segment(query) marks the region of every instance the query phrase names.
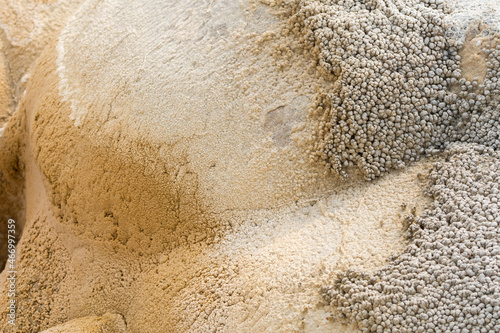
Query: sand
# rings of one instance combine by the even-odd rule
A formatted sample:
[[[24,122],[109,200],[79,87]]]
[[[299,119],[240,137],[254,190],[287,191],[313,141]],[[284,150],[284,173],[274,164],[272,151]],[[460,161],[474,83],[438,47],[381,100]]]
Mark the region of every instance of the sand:
[[[107,313],[102,316],[90,316],[76,319],[44,331],[41,333],[64,333],[68,332],[77,333],[122,333],[126,331],[126,325],[123,319],[120,315]]]
[[[0,128],[3,128],[4,124],[6,123],[8,119],[10,114],[12,113],[10,100],[11,94],[11,89],[8,78],[6,62],[3,55],[3,46],[0,41]]]
[[[67,19],[84,0],[0,0],[0,41],[3,46],[0,58],[0,111],[2,106],[2,61],[3,57],[8,64],[7,69],[8,80],[10,84],[9,101],[12,113],[19,102],[39,56],[50,40],[58,37],[58,32],[64,25]],[[0,117],[0,127],[2,122]]]
[[[15,218],[23,232],[18,244],[17,325],[15,329],[6,322],[7,286],[0,284],[0,331],[5,332],[307,332],[356,332],[356,328],[331,319],[331,311],[322,298],[319,288],[345,268],[374,271],[407,244],[403,222],[406,215],[420,215],[430,201],[423,191],[423,176],[433,163],[427,159],[369,183],[353,172],[347,181],[311,162],[309,148],[315,126],[308,114],[318,95],[333,84],[292,36],[282,34],[280,15],[273,9],[257,2],[209,1],[155,2],[106,0],[70,1],[1,1],[2,40],[10,42],[3,52],[10,67],[16,109],[0,140],[0,218]],[[3,74],[0,66],[0,111]],[[5,282],[6,270],[0,276]]]

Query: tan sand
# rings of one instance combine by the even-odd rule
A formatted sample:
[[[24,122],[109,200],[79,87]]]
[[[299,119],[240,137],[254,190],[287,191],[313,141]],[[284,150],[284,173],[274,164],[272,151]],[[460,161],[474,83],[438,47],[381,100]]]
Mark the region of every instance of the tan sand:
[[[12,113],[11,106],[11,88],[9,82],[7,71],[6,64],[3,54],[3,46],[0,40],[0,130],[8,120],[10,114]]]
[[[92,316],[75,319],[73,320],[44,331],[41,333],[69,333],[67,332],[76,333],[122,333],[126,331],[126,325],[123,319],[120,315],[107,313],[102,316]]]
[[[17,104],[25,90],[35,64],[42,51],[53,38],[57,38],[59,30],[63,27],[68,17],[76,10],[83,0],[0,0],[0,41],[3,45],[2,56],[0,56],[0,62],[4,55],[8,64],[10,80],[12,84],[12,100]],[[1,78],[0,80],[0,102],[1,98]],[[2,72],[0,63],[0,79]]]
[[[353,332],[355,329],[330,319],[319,290],[337,272],[346,268],[376,269],[405,246],[403,221],[405,214],[420,213],[428,202],[417,174],[425,173],[430,163],[425,161],[368,184],[354,174],[346,183],[311,162],[308,151],[315,119],[307,115],[319,91],[327,91],[332,83],[317,70],[309,57],[292,38],[281,35],[276,13],[251,3],[185,1],[171,4],[153,3],[145,9],[141,1],[89,1],[69,21],[58,40],[54,39],[40,57],[30,77],[27,89],[1,140],[1,174],[13,180],[3,183],[2,193],[11,193],[19,206],[1,207],[11,215],[25,204],[25,230],[18,246],[18,332],[102,330],[100,315],[114,313],[123,316],[128,332]],[[0,288],[0,328],[4,333],[14,331],[5,320],[7,299],[4,285]],[[17,83],[22,73],[30,72],[10,56]],[[24,168],[14,168],[15,156],[21,156]],[[20,43],[22,48],[37,50],[32,41]],[[19,184],[25,184],[25,201]]]
[[[484,50],[488,44],[487,49],[494,48],[500,44],[500,38],[498,35],[490,36],[482,36],[482,32],[486,27],[483,23],[478,22],[469,27],[465,39],[464,44],[461,50],[460,55],[462,59],[461,63],[462,77],[469,81],[475,81],[478,83],[482,83],[486,77],[487,69],[486,63],[487,61],[487,56]]]

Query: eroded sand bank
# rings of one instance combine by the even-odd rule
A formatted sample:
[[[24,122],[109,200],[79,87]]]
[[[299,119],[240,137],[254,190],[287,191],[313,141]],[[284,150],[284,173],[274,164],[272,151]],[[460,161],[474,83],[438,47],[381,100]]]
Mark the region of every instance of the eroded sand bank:
[[[378,317],[389,297],[365,297],[360,287],[394,266],[395,254],[406,252],[417,239],[415,225],[436,227],[423,218],[440,218],[438,192],[425,193],[442,176],[424,177],[435,162],[448,158],[437,153],[454,141],[477,142],[497,150],[498,132],[495,70],[495,37],[483,36],[480,30],[457,44],[464,62],[451,53],[444,56],[445,45],[430,47],[423,61],[435,61],[440,55],[451,62],[431,68],[436,78],[430,81],[424,69],[414,87],[411,74],[395,101],[383,101],[410,107],[384,111],[376,121],[371,108],[357,115],[362,81],[344,81],[370,69],[360,59],[367,55],[346,48],[358,60],[333,58],[345,47],[335,42],[346,37],[351,22],[363,21],[396,27],[404,21],[388,23],[387,11],[396,11],[427,34],[437,33],[444,40],[438,19],[456,19],[442,2],[369,2],[379,10],[373,18],[349,1],[328,6],[311,1],[260,3],[226,1],[151,2],[135,1],[64,1],[5,3],[2,13],[4,52],[10,70],[5,72],[8,104],[17,106],[1,138],[1,214],[19,221],[18,264],[16,329],[7,324],[7,306],[0,307],[1,331],[38,332],[86,331],[107,332],[278,332],[341,332],[398,330],[405,321],[414,318],[435,325],[422,328],[432,331],[442,317],[421,314],[419,301],[400,319]],[[498,296],[498,277],[493,273],[487,281],[490,299]],[[386,88],[403,60],[382,71]],[[453,148],[474,161],[482,148]],[[385,135],[363,135],[368,118]],[[486,223],[498,223],[498,212],[484,206]],[[483,310],[478,307],[459,328],[467,329]],[[475,91],[473,107],[455,102]],[[400,109],[415,114],[407,124],[399,121]],[[392,137],[399,132],[405,135],[403,150]],[[0,305],[10,300],[2,285]],[[436,42],[411,35],[424,46]],[[488,56],[489,68],[474,66],[476,57],[486,66]],[[484,81],[473,84],[464,80],[479,76]],[[454,126],[469,117],[474,125]],[[481,327],[495,329],[493,317]],[[410,332],[421,330],[419,325],[404,325]],[[340,39],[327,34],[335,25]],[[0,104],[2,89],[2,69],[0,61]],[[339,104],[338,96],[354,104]],[[381,53],[385,44],[373,42]],[[343,15],[331,18],[333,8]],[[416,95],[406,101],[405,91]],[[384,30],[384,39],[395,40]],[[14,24],[13,14],[23,18]],[[23,29],[34,24],[39,30]],[[412,49],[407,58],[419,53]],[[492,251],[488,258],[498,261]]]

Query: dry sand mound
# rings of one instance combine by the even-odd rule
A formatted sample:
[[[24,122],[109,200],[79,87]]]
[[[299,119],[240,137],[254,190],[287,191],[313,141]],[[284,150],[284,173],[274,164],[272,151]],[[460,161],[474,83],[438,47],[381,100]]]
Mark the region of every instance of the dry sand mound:
[[[475,162],[481,149],[497,159],[498,137],[498,53],[495,40],[480,24],[466,36],[462,6],[452,13],[443,1],[297,1],[263,3],[230,0],[169,2],[130,0],[15,2],[3,1],[0,19],[14,93],[8,101],[17,105],[0,141],[0,217],[16,219],[21,237],[17,247],[16,328],[7,323],[8,295],[5,284],[0,287],[0,327],[3,332],[121,331],[136,332],[318,332],[391,331],[403,324],[411,331],[440,329],[441,314],[423,316],[418,307],[428,301],[426,293],[401,317],[385,315],[393,304],[373,294],[395,290],[394,279],[371,285],[373,277],[382,276],[407,256],[423,253],[419,274],[428,269],[427,252],[412,251],[420,238],[439,237],[440,205],[449,210],[439,185],[455,178],[440,173],[444,168],[433,167],[434,198],[424,194],[425,175],[434,160],[422,158],[424,153],[435,154],[454,141],[480,143],[490,148],[454,148],[453,152]],[[484,314],[482,306],[469,310],[468,295],[463,305],[481,328],[495,330],[473,316]],[[462,170],[445,161],[449,173],[486,173],[478,166]],[[499,214],[478,206],[477,213],[493,224]],[[435,289],[443,291],[448,280],[437,277]],[[405,284],[410,273],[407,269],[396,276]],[[479,185],[495,183],[495,174]],[[474,59],[485,66],[473,71]],[[428,228],[418,234],[418,222]],[[492,289],[499,284],[493,272]],[[484,254],[495,263],[499,256]],[[466,78],[481,78],[481,82],[468,82]],[[471,330],[468,323],[456,328]],[[344,273],[360,269],[366,273]]]

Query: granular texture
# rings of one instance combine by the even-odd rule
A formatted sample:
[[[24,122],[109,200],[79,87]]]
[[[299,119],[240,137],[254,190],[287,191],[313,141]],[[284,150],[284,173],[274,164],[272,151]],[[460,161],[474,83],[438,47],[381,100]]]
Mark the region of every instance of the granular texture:
[[[333,285],[324,289],[325,298],[338,309],[340,316],[357,323],[363,332],[500,332],[500,190],[500,152],[480,145],[456,145],[448,150],[446,160],[435,164],[429,175],[431,194],[434,198],[433,207],[415,219],[408,217],[409,229],[413,242],[402,254],[395,256],[387,266],[373,274],[358,273],[351,271],[341,274]]]
[[[279,3],[289,11],[289,29],[301,38],[316,56],[320,66],[336,80],[333,89],[324,92],[311,115],[319,120],[313,158],[324,163],[336,172],[343,173],[350,167],[357,166],[367,179],[373,179],[392,169],[397,169],[431,151],[443,148],[456,141],[486,144],[493,147],[499,147],[498,101],[497,84],[499,51],[496,47],[499,38],[488,36],[467,45],[466,49],[482,44],[489,50],[476,56],[486,63],[484,77],[462,76],[462,72],[478,67],[478,60],[462,63],[459,51],[464,44],[461,39],[453,37],[449,19],[452,9],[448,2],[432,0],[401,1],[397,0],[351,1],[327,1],[307,0]],[[467,41],[477,36],[473,33]],[[481,28],[475,34],[483,33]]]

